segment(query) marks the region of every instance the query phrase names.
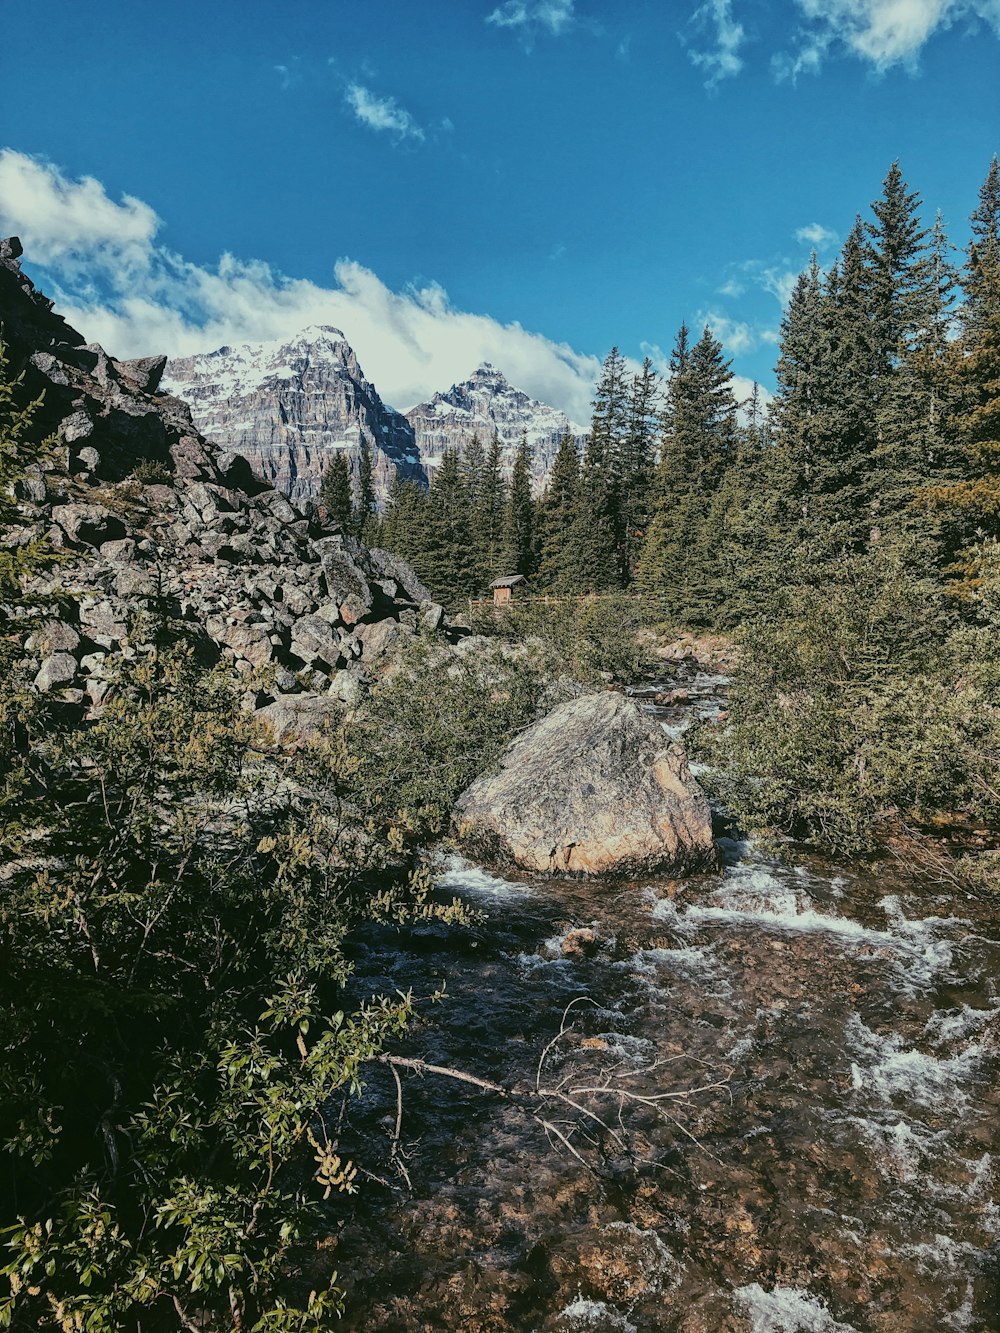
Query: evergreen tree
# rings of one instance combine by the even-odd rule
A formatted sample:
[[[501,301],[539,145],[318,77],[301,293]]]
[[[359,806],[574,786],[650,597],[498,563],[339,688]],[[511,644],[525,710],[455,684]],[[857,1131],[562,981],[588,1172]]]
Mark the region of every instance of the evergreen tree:
[[[540,588],[557,592],[572,592],[575,582],[569,562],[571,557],[571,537],[577,510],[580,463],[577,447],[569,433],[565,432],[560,440],[547,487],[537,507],[538,522],[539,556],[537,579]]]
[[[737,439],[737,409],[732,390],[731,363],[724,358],[721,346],[707,326],[697,344],[690,348],[687,327],[682,324],[671,357],[671,372],[662,419],[661,455],[654,482],[654,514],[639,557],[639,585],[645,592],[664,596],[672,614],[685,623],[708,624],[722,595],[718,554],[719,533],[709,524],[709,512],[713,499],[734,456]]]
[[[995,156],[979,194],[979,201],[971,219],[972,237],[961,279],[966,300],[961,312],[961,335],[950,349],[951,384],[954,390],[950,427],[961,449],[961,476],[956,480],[930,487],[925,495],[934,504],[955,517],[952,541],[953,571],[973,588],[979,579],[979,557],[971,545],[1000,536],[1000,170]]]
[[[418,558],[414,560],[415,569],[428,583],[438,597],[447,604],[455,605],[476,591],[476,571],[470,539],[471,515],[463,469],[457,449],[445,449],[433,480],[426,503],[426,542]]]
[[[534,534],[533,529],[534,509],[531,484],[531,468],[532,454],[526,432],[523,431],[513,467],[510,490],[506,508],[503,538],[503,558],[506,572],[530,577],[534,568]]]
[[[343,450],[337,449],[333,453],[321,479],[320,499],[328,520],[345,532],[349,532],[352,527],[353,508],[350,475],[346,454]]]
[[[652,473],[657,435],[659,382],[651,360],[647,356],[640,371],[632,377],[628,405],[628,428],[622,444],[619,546],[619,566],[622,582],[627,585],[634,577],[641,542],[650,519]]]
[[[376,512],[376,501],[373,478],[373,465],[371,448],[367,440],[361,437],[358,467],[358,500],[353,512],[353,527],[356,534],[363,542],[369,540]]]
[[[579,479],[577,513],[571,538],[568,562],[582,591],[604,591],[622,586],[623,515],[622,504],[622,467],[629,424],[629,390],[624,359],[614,346],[605,361],[595,393],[591,428],[587,437]]]
[[[482,471],[482,478],[472,512],[472,523],[476,536],[479,559],[481,591],[495,578],[507,572],[502,567],[504,560],[503,546],[505,518],[507,510],[507,488],[501,467],[502,448],[498,433],[495,431],[486,455]]]

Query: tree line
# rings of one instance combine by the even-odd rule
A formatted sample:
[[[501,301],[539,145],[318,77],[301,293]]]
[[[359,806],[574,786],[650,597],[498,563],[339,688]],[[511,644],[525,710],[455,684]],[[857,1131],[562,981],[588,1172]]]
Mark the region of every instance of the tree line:
[[[631,590],[662,598],[672,619],[686,624],[731,626],[774,603],[789,580],[790,563],[818,572],[836,556],[905,535],[921,545],[921,559],[974,583],[976,536],[995,536],[1000,502],[996,476],[1000,434],[1000,240],[1000,179],[995,159],[982,186],[965,255],[958,257],[940,216],[928,227],[921,220],[921,200],[894,162],[866,221],[859,214],[835,262],[824,272],[815,257],[797,280],[782,322],[775,393],[765,407],[759,390],[742,406],[737,400],[731,363],[709,327],[696,336],[682,324],[662,376],[648,358],[634,371],[615,347],[603,363],[583,452],[564,435],[542,494],[532,497],[530,445],[522,436],[509,480],[502,474],[500,441],[473,438],[460,450],[446,450],[429,489],[396,480],[380,520],[369,497],[359,497],[366,535],[406,557],[440,598],[451,603],[482,594],[493,577],[518,573],[530,578],[533,589],[554,593]],[[360,532],[344,461],[338,512]]]

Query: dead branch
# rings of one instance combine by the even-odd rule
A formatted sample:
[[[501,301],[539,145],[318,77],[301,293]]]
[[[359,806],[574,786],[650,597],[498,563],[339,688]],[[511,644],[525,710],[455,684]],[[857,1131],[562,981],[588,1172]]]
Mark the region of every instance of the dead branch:
[[[589,1172],[596,1173],[595,1163],[587,1159],[591,1149],[603,1159],[607,1145],[626,1158],[638,1161],[633,1146],[639,1127],[628,1122],[638,1117],[653,1117],[674,1127],[679,1134],[701,1149],[697,1136],[678,1117],[682,1110],[707,1097],[730,1093],[728,1070],[679,1086],[664,1085],[665,1076],[683,1061],[708,1069],[704,1060],[682,1054],[657,1058],[639,1068],[623,1068],[621,1060],[612,1060],[595,1071],[592,1064],[600,1047],[569,1044],[575,1034],[570,1014],[579,1003],[596,1003],[583,995],[565,1006],[557,1033],[541,1048],[532,1084],[502,1084],[453,1067],[428,1063],[421,1059],[382,1053],[375,1060],[389,1067],[395,1083],[396,1112],[389,1156],[409,1187],[411,1182],[402,1161],[403,1086],[399,1071],[445,1078],[502,1099],[534,1121],[543,1131],[553,1149],[567,1152]],[[546,1077],[546,1068],[561,1045],[567,1068],[556,1077]],[[647,1087],[637,1086],[637,1080],[647,1080]]]

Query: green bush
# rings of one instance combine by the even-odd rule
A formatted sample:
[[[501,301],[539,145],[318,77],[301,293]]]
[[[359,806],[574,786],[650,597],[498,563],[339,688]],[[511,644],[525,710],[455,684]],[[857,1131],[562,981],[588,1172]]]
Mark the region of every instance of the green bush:
[[[512,736],[538,716],[551,696],[551,682],[540,655],[530,646],[512,650],[501,643],[487,651],[453,654],[417,639],[396,673],[376,686],[364,708],[350,725],[348,743],[358,762],[357,791],[380,803],[381,819],[406,827],[411,838],[423,838],[443,831],[456,798],[469,783],[495,761]]]
[[[566,675],[584,684],[633,683],[654,664],[640,632],[658,622],[662,615],[662,606],[658,601],[611,595],[575,599],[523,599],[498,612],[488,607],[477,610],[471,623],[476,632],[511,642],[530,642],[548,671],[555,676]]]
[[[907,553],[875,548],[865,556],[843,561],[826,587],[801,589],[790,595],[788,612],[774,623],[762,619],[744,629],[741,663],[732,688],[728,727],[706,745],[714,766],[713,785],[750,831],[786,833],[849,855],[875,850],[899,822],[922,822],[942,812],[969,810],[991,819],[1000,805],[987,778],[1000,756],[997,693],[984,659],[985,639],[956,628],[939,584],[915,574]]]

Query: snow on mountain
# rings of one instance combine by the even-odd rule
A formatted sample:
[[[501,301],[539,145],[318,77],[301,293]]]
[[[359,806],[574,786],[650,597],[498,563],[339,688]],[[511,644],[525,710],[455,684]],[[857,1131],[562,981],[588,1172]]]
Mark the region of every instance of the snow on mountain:
[[[253,343],[169,361],[162,387],[189,403],[196,425],[214,444],[245,456],[256,471],[275,486],[297,499],[317,494],[324,469],[335,450],[347,450],[356,476],[362,438],[371,448],[376,491],[383,499],[397,470],[403,479],[425,480],[412,427],[407,418],[381,402],[374,385],[367,381],[343,332],[330,326],[310,326],[290,340]]]
[[[561,436],[568,430],[581,448],[585,429],[569,420],[565,414],[532,398],[510,385],[503,374],[490,364],[484,363],[465,381],[408,410],[405,414],[413,429],[423,465],[430,472],[438,465],[445,448],[455,448],[461,453],[474,433],[488,446],[496,430],[502,444],[502,464],[506,475],[510,475],[523,430],[533,450],[533,485],[536,491],[541,490],[550,471]]]

